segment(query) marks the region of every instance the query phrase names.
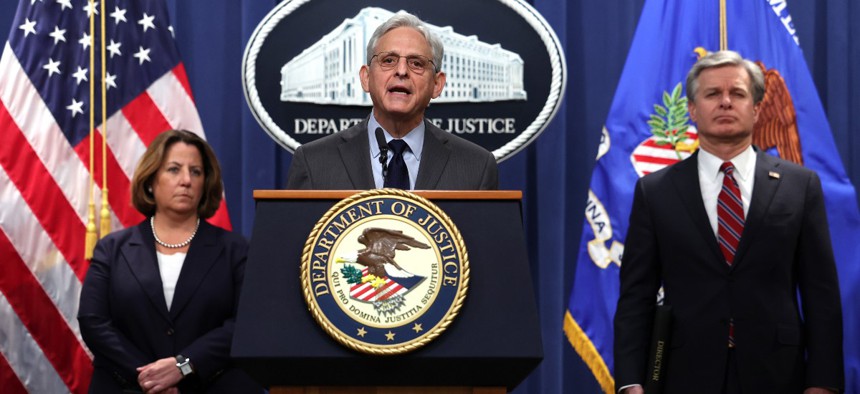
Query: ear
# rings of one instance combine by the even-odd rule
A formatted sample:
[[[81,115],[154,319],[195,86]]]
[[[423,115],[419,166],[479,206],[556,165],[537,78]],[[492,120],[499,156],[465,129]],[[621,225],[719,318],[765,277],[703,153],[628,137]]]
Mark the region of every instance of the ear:
[[[696,107],[695,103],[691,100],[689,100],[688,103],[688,111],[690,118],[693,122],[697,123],[697,118]]]
[[[362,88],[365,92],[369,92],[369,66],[367,65],[362,65],[360,71],[360,80]]]
[[[434,77],[434,85],[433,94],[432,98],[436,98],[440,96],[443,90],[444,86],[446,82],[446,77],[445,73],[440,71]]]
[[[761,108],[761,102],[758,103],[753,106],[754,118],[754,123],[758,122],[758,120]]]

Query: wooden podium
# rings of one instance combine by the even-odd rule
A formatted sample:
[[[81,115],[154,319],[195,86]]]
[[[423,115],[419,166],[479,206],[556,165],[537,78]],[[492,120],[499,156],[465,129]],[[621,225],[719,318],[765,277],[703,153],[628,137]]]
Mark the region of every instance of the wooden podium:
[[[358,191],[281,191],[258,190],[253,193],[257,202],[254,226],[232,347],[232,356],[239,365],[274,394],[325,393],[337,394],[346,393],[500,393],[515,387],[539,364],[543,357],[538,317],[521,222],[521,191],[418,191],[414,193],[430,200],[448,214],[459,229],[468,250],[471,274],[467,299],[454,322],[434,341],[413,352],[394,356],[375,356],[354,351],[336,342],[319,326],[309,312],[302,293],[300,274],[302,249],[314,225],[333,205]]]

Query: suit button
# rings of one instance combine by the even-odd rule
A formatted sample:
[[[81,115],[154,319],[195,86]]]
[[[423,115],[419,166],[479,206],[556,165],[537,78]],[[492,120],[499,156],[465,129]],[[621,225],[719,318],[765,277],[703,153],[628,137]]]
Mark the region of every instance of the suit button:
[[[174,334],[174,330],[172,328],[168,328],[166,332],[167,337],[168,336],[172,336]]]

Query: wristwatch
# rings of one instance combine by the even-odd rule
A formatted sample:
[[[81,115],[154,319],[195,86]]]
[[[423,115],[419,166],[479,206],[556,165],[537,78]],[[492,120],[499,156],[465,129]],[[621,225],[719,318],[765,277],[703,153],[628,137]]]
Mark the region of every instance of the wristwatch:
[[[191,363],[190,358],[187,358],[181,355],[177,355],[175,358],[177,363],[176,364],[180,371],[183,377],[187,376],[194,372],[193,367]]]

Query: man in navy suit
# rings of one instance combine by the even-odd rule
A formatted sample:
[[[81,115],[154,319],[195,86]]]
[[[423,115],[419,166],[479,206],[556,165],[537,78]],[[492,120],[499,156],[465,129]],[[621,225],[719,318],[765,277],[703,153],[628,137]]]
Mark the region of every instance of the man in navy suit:
[[[367,45],[367,64],[360,68],[360,78],[363,90],[369,93],[373,103],[373,110],[369,117],[357,125],[343,131],[303,145],[296,150],[289,170],[287,189],[367,189],[378,188],[472,190],[498,188],[498,173],[495,158],[486,149],[440,129],[424,119],[424,113],[431,99],[440,96],[446,80],[445,73],[441,71],[443,54],[443,43],[416,17],[401,11],[380,26],[374,33]],[[402,175],[401,183],[382,176],[383,168],[379,158],[383,154],[387,156],[385,166],[389,173]],[[377,129],[385,141],[382,145],[388,150],[383,153],[377,140]]]
[[[764,92],[764,78],[759,67],[732,51],[719,51],[701,58],[687,75],[688,112],[698,128],[700,150],[686,160],[640,179],[636,186],[621,269],[621,287],[615,320],[615,374],[617,387],[623,393],[641,393],[645,379],[657,290],[663,286],[666,304],[673,308],[672,336],[667,354],[664,389],[670,393],[817,393],[840,392],[844,386],[840,295],[820,181],[815,172],[759,151],[752,146],[752,133]]]

